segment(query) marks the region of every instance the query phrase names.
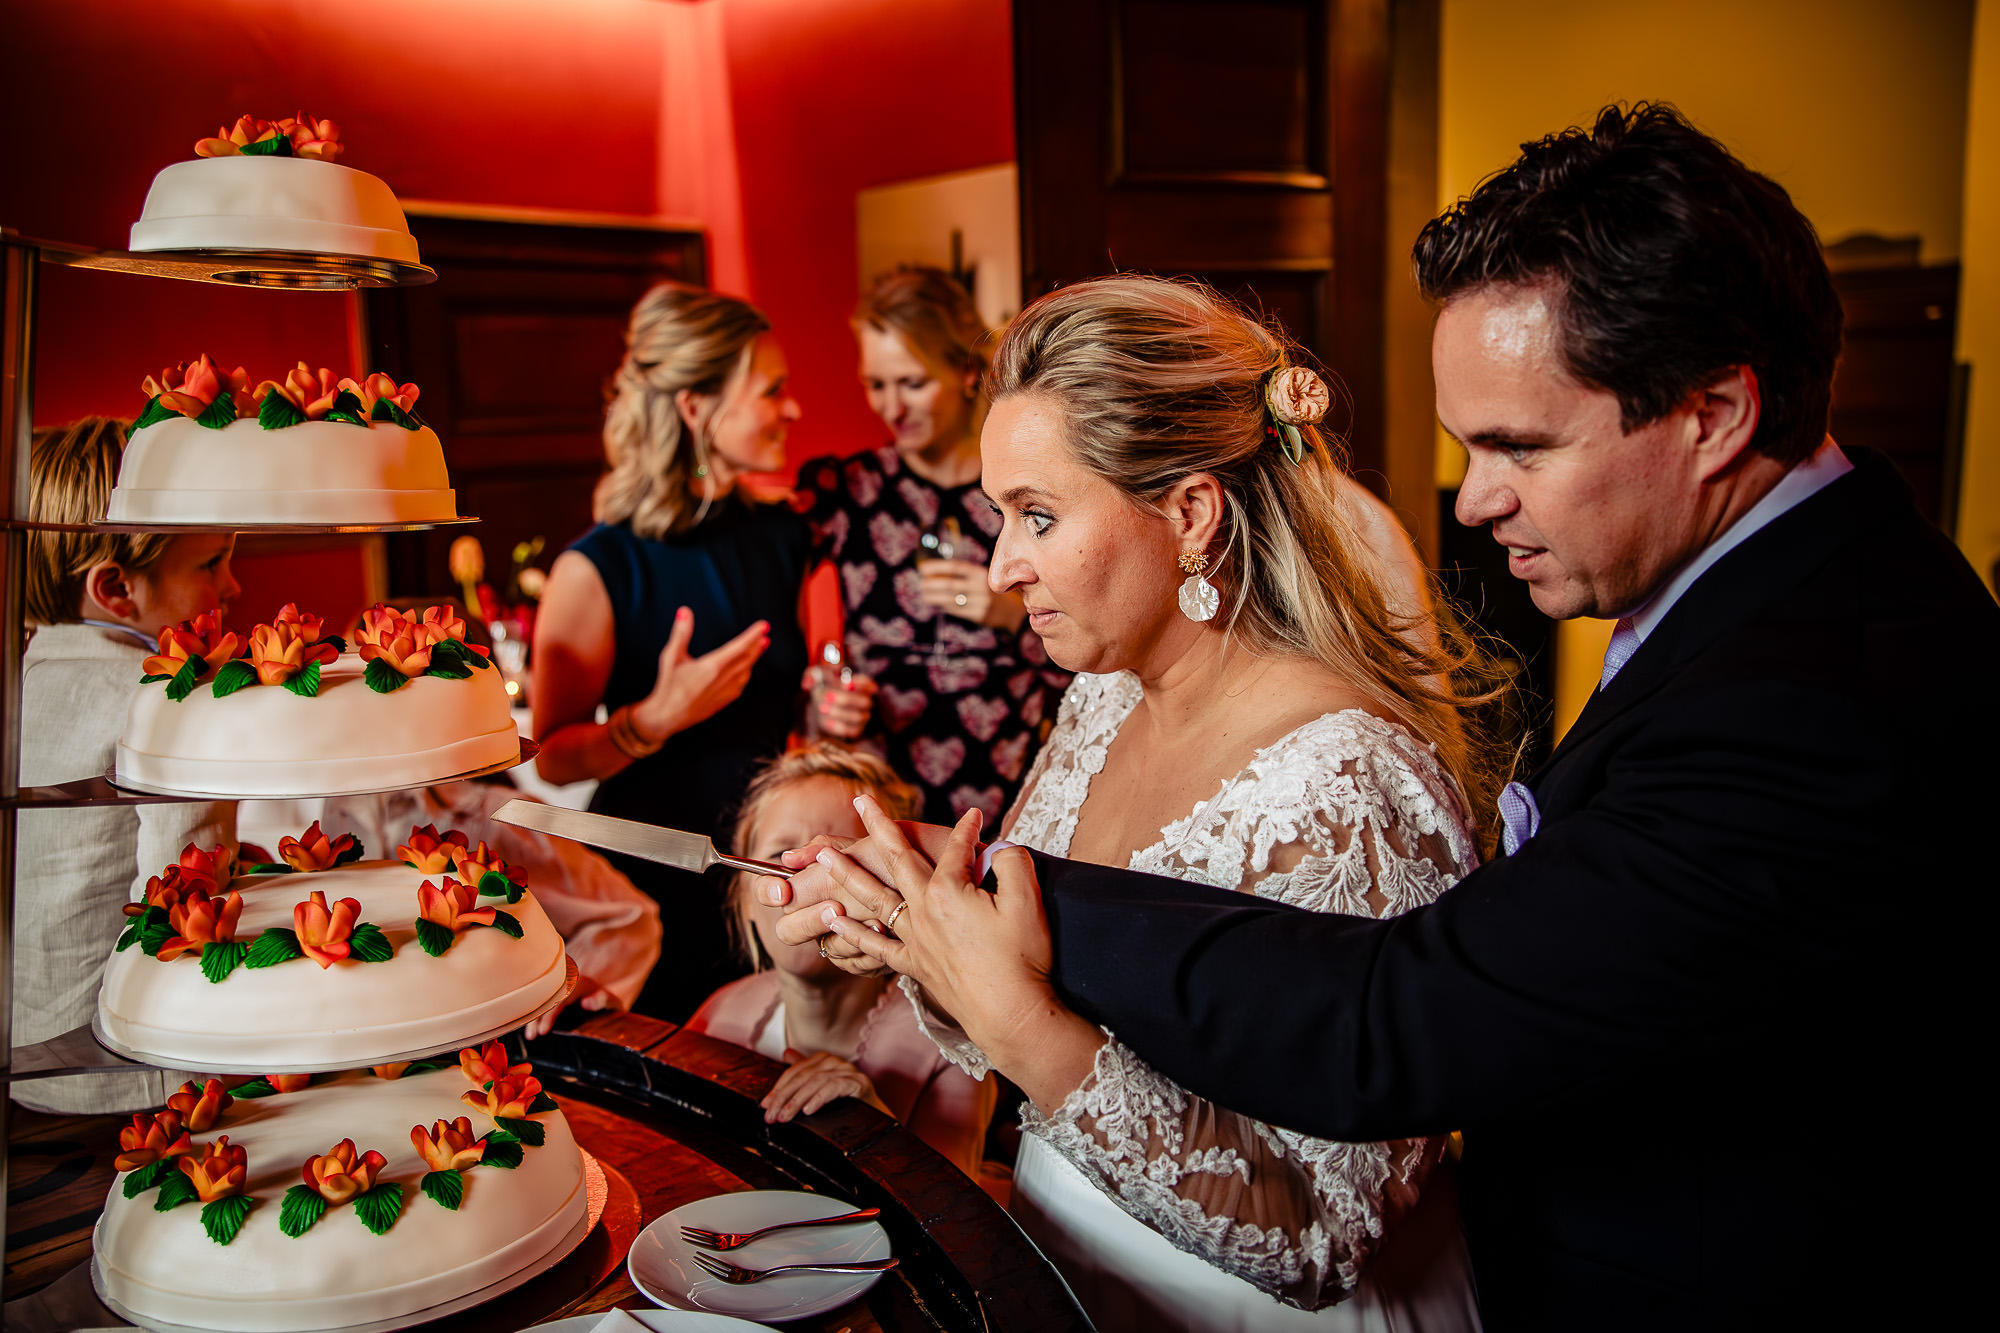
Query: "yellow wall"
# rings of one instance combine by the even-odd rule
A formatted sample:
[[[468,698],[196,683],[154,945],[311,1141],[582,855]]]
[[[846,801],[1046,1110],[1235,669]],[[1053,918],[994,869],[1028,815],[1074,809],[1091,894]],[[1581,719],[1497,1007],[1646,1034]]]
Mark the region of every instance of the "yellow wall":
[[[1958,357],[1971,365],[1958,534],[1959,544],[1980,574],[1991,580],[1996,559],[2000,559],[2000,0],[1988,0],[1980,8],[1973,45],[1973,80],[1965,165],[1965,205],[1961,252],[1961,308],[1958,333]]]
[[[1921,237],[1925,263],[1985,255],[1989,284],[2000,278],[1991,232],[2000,216],[2000,183],[1993,174],[2000,147],[1999,75],[1988,75],[1985,213],[1974,219],[1966,193],[1968,77],[1975,0],[1443,0],[1440,137],[1440,200],[1455,200],[1516,156],[1521,143],[1581,122],[1609,101],[1666,100],[1784,186],[1829,243],[1859,232]],[[1594,686],[1607,628],[1573,622],[1560,627],[1557,726],[1566,729]],[[1977,509],[1995,554],[2000,551],[2000,384],[2000,346],[1993,347],[1979,501],[1967,486],[1968,511]],[[1440,454],[1440,481],[1452,485],[1460,462],[1455,445]],[[1984,316],[1986,346],[2000,344],[2000,310]],[[1987,22],[1984,48],[1999,41]],[[1987,233],[1962,237],[1961,226]]]

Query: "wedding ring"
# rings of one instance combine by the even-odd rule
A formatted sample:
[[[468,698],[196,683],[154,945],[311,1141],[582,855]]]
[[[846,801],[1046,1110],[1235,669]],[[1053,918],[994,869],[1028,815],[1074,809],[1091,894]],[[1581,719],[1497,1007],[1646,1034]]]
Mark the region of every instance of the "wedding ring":
[[[955,605],[962,608],[968,604],[968,599],[967,595],[963,593],[955,594],[954,601]]]
[[[831,933],[819,937],[818,950],[820,956],[823,960],[832,961],[831,957],[827,950],[827,941],[832,938]]]
[[[908,903],[905,901],[898,904],[891,912],[884,923],[885,931],[893,933],[896,922],[902,913],[906,910]]]

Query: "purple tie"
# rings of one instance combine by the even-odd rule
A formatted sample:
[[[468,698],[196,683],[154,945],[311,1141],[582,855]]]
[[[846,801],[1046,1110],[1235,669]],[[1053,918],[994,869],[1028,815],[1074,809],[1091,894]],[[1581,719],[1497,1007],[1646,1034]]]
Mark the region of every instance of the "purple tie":
[[[1600,691],[1606,687],[1636,652],[1641,642],[1629,616],[1617,621],[1605,654],[1600,681]]]
[[[1531,791],[1521,782],[1508,782],[1499,794],[1497,803],[1502,822],[1502,848],[1509,857],[1519,851],[1522,845],[1538,833],[1541,816]]]

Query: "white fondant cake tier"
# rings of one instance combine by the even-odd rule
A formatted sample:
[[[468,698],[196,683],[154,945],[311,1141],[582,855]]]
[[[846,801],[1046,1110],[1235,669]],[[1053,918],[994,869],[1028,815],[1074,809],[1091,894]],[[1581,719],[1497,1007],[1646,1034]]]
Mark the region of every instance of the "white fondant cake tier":
[[[248,943],[267,928],[294,928],[293,908],[318,889],[331,905],[346,897],[360,901],[358,920],[379,926],[396,952],[385,962],[341,961],[325,969],[306,957],[258,969],[240,966],[220,982],[208,981],[192,951],[165,963],[134,946],[110,956],[99,995],[99,1027],[110,1042],[171,1068],[291,1071],[349,1068],[380,1062],[393,1055],[469,1043],[474,1037],[515,1026],[554,1000],[567,982],[567,964],[561,937],[530,892],[511,906],[497,896],[479,900],[513,916],[524,929],[518,940],[493,927],[470,927],[440,956],[430,957],[415,940],[419,885],[427,879],[438,886],[442,875],[423,875],[398,862],[370,861],[317,873],[240,876],[229,885],[244,898],[235,938]]]
[[[522,1164],[513,1170],[478,1165],[466,1170],[464,1200],[456,1213],[423,1196],[417,1184],[428,1169],[411,1144],[410,1129],[467,1114],[477,1136],[493,1124],[458,1100],[472,1085],[460,1070],[453,1068],[391,1081],[356,1072],[298,1093],[234,1103],[199,1145],[225,1134],[249,1154],[246,1190],[256,1203],[230,1245],[217,1245],[204,1233],[198,1201],[156,1213],[154,1190],[126,1200],[119,1176],[95,1232],[96,1275],[102,1295],[139,1318],[195,1328],[268,1332],[346,1327],[411,1314],[486,1288],[544,1258],[582,1224],[588,1210],[580,1152],[560,1110],[533,1117],[547,1129],[544,1146],[525,1148]],[[281,1202],[309,1157],[324,1153],[345,1138],[388,1159],[377,1179],[402,1184],[406,1201],[394,1225],[379,1237],[363,1227],[351,1204],[333,1208],[300,1238],[287,1237],[279,1228]]]
[[[132,251],[244,250],[361,256],[413,264],[420,263],[418,248],[392,190],[377,177],[336,164],[307,158],[256,156],[226,156],[178,162],[157,173],[129,239]]]
[[[215,430],[184,417],[174,417],[137,430],[126,445],[106,516],[113,522],[290,523],[360,524],[435,521],[458,516],[439,438],[428,427],[413,431],[389,422],[349,423],[314,420],[269,431],[253,418],[242,418]]]
[[[371,792],[417,786],[517,759],[521,746],[499,669],[487,666],[460,680],[420,675],[390,693],[376,693],[363,680],[364,662],[351,650],[323,669],[317,697],[301,697],[280,686],[253,685],[218,699],[205,681],[179,702],[168,699],[164,682],[142,685],[135,691],[114,759],[119,779],[150,788],[246,798]]]

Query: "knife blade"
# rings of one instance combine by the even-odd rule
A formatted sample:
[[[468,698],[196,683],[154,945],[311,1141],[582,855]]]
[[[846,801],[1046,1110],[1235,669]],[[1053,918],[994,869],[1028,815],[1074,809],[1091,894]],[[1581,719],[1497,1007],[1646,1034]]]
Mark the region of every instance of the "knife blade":
[[[500,807],[491,817],[497,821],[699,873],[716,863],[755,874],[790,878],[795,872],[779,864],[719,852],[708,836],[525,800],[515,799]]]

